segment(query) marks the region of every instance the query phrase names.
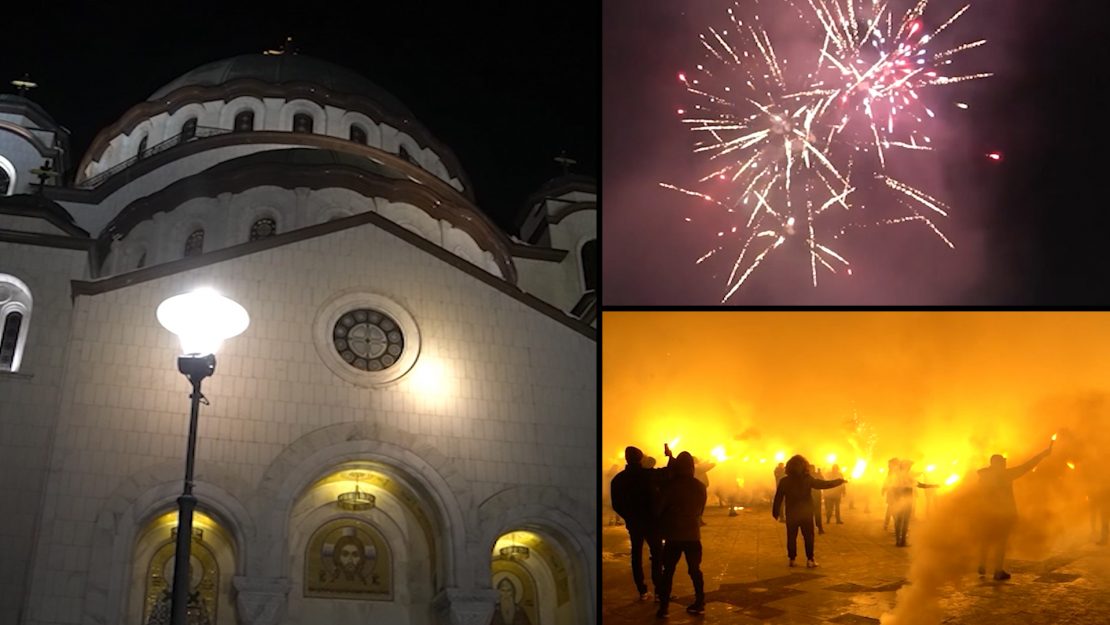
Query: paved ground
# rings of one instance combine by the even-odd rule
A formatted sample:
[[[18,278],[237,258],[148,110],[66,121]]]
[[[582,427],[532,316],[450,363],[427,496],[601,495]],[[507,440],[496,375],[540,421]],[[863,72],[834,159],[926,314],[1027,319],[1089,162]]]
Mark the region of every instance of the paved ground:
[[[895,548],[892,534],[883,532],[879,515],[848,512],[844,525],[826,526],[826,534],[817,537],[816,558],[821,565],[818,569],[788,568],[785,553],[785,532],[764,507],[740,512],[738,517],[728,517],[724,508],[707,509],[703,531],[707,608],[704,616],[690,616],[683,608],[693,601],[692,587],[683,562],[679,566],[672,592],[679,597],[672,603],[668,625],[736,623],[865,625],[877,623],[880,616],[892,607],[897,589],[906,583],[914,536],[911,524],[910,549]],[[1087,533],[1077,528],[1075,535],[1059,541],[1057,550],[1038,560],[1021,559],[1029,554],[1013,553],[1006,563],[1014,578],[1007,582],[983,581],[970,572],[959,588],[947,587],[941,601],[945,624],[1047,625],[1051,624],[1104,625],[1110,622],[1110,548],[1090,544]],[[602,536],[602,621],[607,625],[654,623],[655,605],[651,602],[640,602],[630,575],[628,534],[623,527],[604,526]],[[799,536],[800,565],[805,563]],[[645,574],[649,576],[645,547]]]

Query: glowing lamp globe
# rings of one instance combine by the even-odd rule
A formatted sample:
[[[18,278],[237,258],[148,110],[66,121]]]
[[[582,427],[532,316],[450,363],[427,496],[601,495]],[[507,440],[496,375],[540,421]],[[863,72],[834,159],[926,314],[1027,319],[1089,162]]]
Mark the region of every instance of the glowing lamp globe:
[[[159,305],[156,312],[157,319],[162,326],[179,337],[184,355],[213,355],[219,348],[223,340],[239,335],[249,326],[249,315],[242,306],[232,300],[222,296],[211,289],[204,288],[168,298]]]

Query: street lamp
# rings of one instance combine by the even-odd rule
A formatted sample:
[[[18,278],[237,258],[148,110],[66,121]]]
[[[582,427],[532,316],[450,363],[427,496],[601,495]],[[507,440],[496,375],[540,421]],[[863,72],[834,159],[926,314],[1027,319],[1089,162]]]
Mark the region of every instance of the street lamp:
[[[214,373],[216,361],[215,354],[223,340],[241,334],[249,326],[249,316],[242,306],[210,289],[200,289],[168,298],[158,306],[156,316],[161,325],[179,337],[183,352],[177,359],[179,371],[186,376],[192,386],[190,419],[183,495],[178,498],[179,510],[172,594],[171,625],[186,625],[186,620],[190,577],[189,570],[193,514],[197,499],[192,495],[197,422],[200,402],[205,399],[201,393],[201,381]]]

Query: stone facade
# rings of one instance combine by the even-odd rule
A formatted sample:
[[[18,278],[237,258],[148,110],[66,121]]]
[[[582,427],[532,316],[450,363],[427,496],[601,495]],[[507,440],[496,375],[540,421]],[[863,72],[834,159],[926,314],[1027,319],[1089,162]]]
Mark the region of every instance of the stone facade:
[[[204,381],[197,445],[194,553],[210,554],[194,581],[216,625],[286,625],[331,622],[382,622],[413,625],[489,623],[497,601],[510,602],[544,625],[594,624],[597,586],[596,472],[596,323],[567,314],[581,293],[578,250],[524,250],[528,276],[516,282],[519,246],[504,233],[473,230],[500,255],[495,259],[461,228],[479,212],[447,184],[442,163],[421,160],[427,176],[396,162],[370,167],[365,176],[379,176],[380,196],[313,179],[313,188],[260,184],[171,203],[114,235],[110,224],[146,197],[176,185],[214,185],[205,170],[219,164],[234,179],[234,159],[291,146],[260,141],[235,146],[223,138],[208,152],[198,143],[174,147],[101,189],[47,188],[41,196],[20,194],[0,199],[0,273],[24,283],[34,300],[19,367],[0,373],[0,496],[18,504],[0,518],[0,621],[30,625],[143,624],[159,609],[181,492],[189,409],[189,385],[176,369],[177,340],[156,321],[155,309],[167,297],[207,285],[245,306],[252,320],[247,332],[223,345],[214,376]],[[351,294],[404,320],[408,353],[401,374],[362,378],[357,370],[337,375],[330,328]],[[340,560],[339,541],[310,546],[315,529],[357,522],[381,535],[382,549],[361,548],[353,565]],[[507,595],[491,587],[494,563],[511,564],[527,586]],[[420,205],[421,185],[458,204],[460,211],[437,221],[435,204]],[[336,496],[359,486],[376,502],[362,511],[341,508]],[[563,221],[566,241],[590,239],[589,212]],[[248,243],[250,224],[262,215],[279,221],[277,236]],[[370,561],[387,562],[377,595],[359,590]],[[320,132],[340,132],[357,118],[325,110]],[[185,240],[198,227],[206,232],[202,253],[185,257]],[[383,129],[368,129],[369,141],[395,147]],[[200,103],[216,123],[232,114]],[[280,103],[263,99],[262,125]],[[160,122],[169,133],[182,108]]]

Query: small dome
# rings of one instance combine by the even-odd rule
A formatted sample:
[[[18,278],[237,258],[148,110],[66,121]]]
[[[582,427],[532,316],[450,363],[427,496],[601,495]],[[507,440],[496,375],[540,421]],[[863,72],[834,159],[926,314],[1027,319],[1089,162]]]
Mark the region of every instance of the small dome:
[[[184,74],[156,91],[146,100],[156,101],[181,88],[191,86],[214,86],[241,79],[253,79],[270,84],[299,83],[312,83],[334,93],[365,96],[411,118],[411,114],[405,106],[393,96],[356,72],[332,63],[300,54],[265,55],[261,54],[246,54],[205,64]]]

